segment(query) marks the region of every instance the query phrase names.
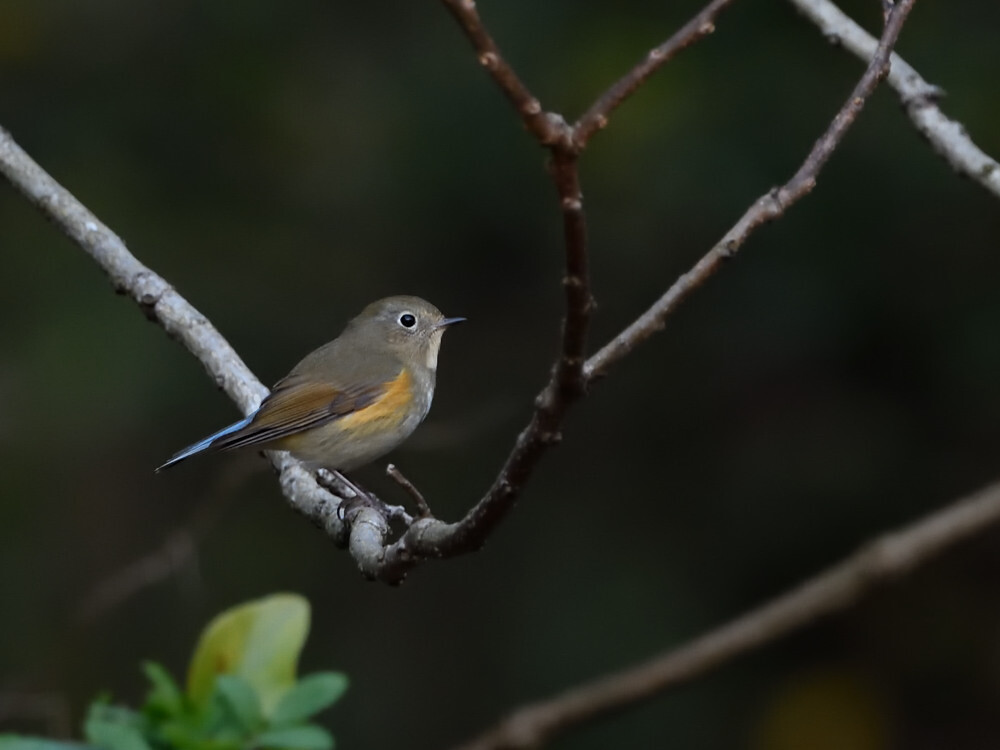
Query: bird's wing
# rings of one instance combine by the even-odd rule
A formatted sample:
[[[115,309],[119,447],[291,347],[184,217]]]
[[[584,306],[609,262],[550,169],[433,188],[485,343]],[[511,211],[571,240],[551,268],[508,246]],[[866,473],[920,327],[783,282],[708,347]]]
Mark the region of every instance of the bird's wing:
[[[222,435],[212,444],[212,448],[225,450],[271,442],[308,429],[313,428],[361,410],[375,402],[386,393],[392,381],[343,388],[330,384],[310,382],[306,383],[293,376],[280,381],[246,425],[230,433]]]

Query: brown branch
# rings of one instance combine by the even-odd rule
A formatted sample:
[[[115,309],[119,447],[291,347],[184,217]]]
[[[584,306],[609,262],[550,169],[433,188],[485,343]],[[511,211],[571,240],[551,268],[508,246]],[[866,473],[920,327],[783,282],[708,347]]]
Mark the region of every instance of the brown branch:
[[[717,271],[724,261],[734,256],[752,232],[762,224],[782,216],[789,207],[810,192],[814,187],[819,173],[859,114],[866,100],[889,71],[891,51],[913,4],[913,0],[900,0],[891,10],[876,51],[860,80],[823,135],[817,141],[799,169],[786,184],[761,196],[715,246],[684,274],[643,314],[591,357],[585,363],[584,374],[588,380],[603,376],[610,367],[663,327],[666,319],[689,295]]]
[[[460,750],[494,750],[536,747],[560,733],[700,677],[736,657],[770,643],[825,616],[848,608],[880,586],[927,562],[951,548],[1000,521],[1000,482],[954,503],[909,526],[880,537],[837,564],[790,591],[712,631],[648,661],[572,689],[558,696],[522,707],[480,737],[460,746]]]
[[[395,465],[390,463],[386,468],[386,473],[395,481],[410,495],[417,507],[419,516],[417,517],[426,518],[432,517],[433,513],[422,494],[414,484],[408,479],[402,473]]]
[[[459,24],[475,49],[480,64],[484,66],[517,111],[528,130],[544,145],[553,145],[560,142],[567,143],[570,139],[569,128],[560,116],[543,111],[542,105],[521,80],[504,57],[481,21],[474,0],[443,0],[444,4]]]
[[[924,80],[916,70],[894,52],[891,57],[891,69],[886,81],[898,94],[907,113],[918,130],[934,148],[955,170],[979,183],[996,196],[1000,198],[1000,164],[979,148],[970,138],[961,124],[947,117],[937,105],[937,100],[943,96],[942,90]],[[875,52],[878,41],[828,0],[789,0],[797,9],[817,26],[827,39],[842,46],[867,63]]]
[[[574,126],[573,141],[577,151],[585,148],[593,134],[607,125],[612,111],[637,89],[655,72],[679,52],[713,32],[715,18],[735,0],[713,0],[707,6],[663,43],[651,50],[635,67],[603,93],[580,118]]]

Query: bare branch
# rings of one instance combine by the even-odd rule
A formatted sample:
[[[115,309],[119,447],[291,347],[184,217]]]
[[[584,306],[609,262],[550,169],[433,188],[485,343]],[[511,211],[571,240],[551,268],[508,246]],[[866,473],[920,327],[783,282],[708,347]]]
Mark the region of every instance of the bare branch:
[[[651,50],[635,67],[603,93],[577,122],[574,128],[573,141],[576,148],[581,151],[595,132],[606,127],[611,113],[655,72],[679,52],[715,31],[714,21],[719,14],[735,0],[712,0],[707,6],[661,45]]]
[[[736,657],[774,641],[818,619],[851,606],[882,584],[906,573],[1000,521],[1000,482],[954,503],[905,528],[878,538],[841,562],[772,601],[680,647],[635,666],[575,688],[553,698],[520,708],[480,737],[461,746],[459,750],[494,750],[535,747],[564,731],[697,678]]]
[[[583,373],[588,380],[605,375],[607,369],[664,326],[666,318],[696,289],[718,270],[723,261],[735,255],[750,234],[762,224],[782,216],[789,207],[810,192],[815,185],[818,174],[859,114],[866,100],[889,71],[889,56],[914,0],[901,0],[890,10],[885,28],[874,55],[860,80],[825,132],[817,141],[799,169],[786,184],[761,196],[714,247],[683,275],[645,312],[611,341],[588,359]]]
[[[902,58],[893,51],[891,60],[892,68],[886,81],[897,93],[913,123],[939,154],[957,171],[972,178],[1000,199],[1000,165],[974,143],[960,123],[950,119],[938,108],[937,101],[945,94],[941,89],[927,82]],[[867,63],[875,52],[876,40],[829,0],[789,0],[801,13],[814,23],[828,40],[843,47]]]

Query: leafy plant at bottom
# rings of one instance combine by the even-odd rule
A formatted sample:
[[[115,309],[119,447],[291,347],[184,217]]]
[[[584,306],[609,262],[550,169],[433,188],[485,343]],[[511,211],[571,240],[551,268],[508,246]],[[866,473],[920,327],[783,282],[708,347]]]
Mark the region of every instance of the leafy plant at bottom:
[[[291,594],[276,594],[226,610],[210,622],[201,635],[189,667],[186,689],[182,689],[162,666],[151,661],[142,666],[151,686],[143,706],[138,710],[112,704],[105,698],[98,698],[90,706],[82,728],[86,745],[15,735],[0,735],[0,750],[83,750],[87,747],[108,750],[333,750],[333,735],[309,719],[338,701],[348,686],[347,676],[336,672],[320,672],[296,679],[297,663],[309,629],[309,603],[302,597]]]

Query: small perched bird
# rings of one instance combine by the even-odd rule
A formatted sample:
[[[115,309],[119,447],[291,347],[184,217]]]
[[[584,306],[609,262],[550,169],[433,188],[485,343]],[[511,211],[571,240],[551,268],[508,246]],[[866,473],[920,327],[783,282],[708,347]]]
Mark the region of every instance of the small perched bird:
[[[225,450],[253,446],[264,449],[285,450],[312,467],[346,472],[375,460],[405,441],[425,417],[432,403],[439,350],[444,329],[465,319],[461,317],[447,318],[433,305],[415,296],[394,296],[375,301],[349,322],[339,337],[310,353],[279,382],[254,413],[179,452],[155,471],[164,469],[205,450]]]

